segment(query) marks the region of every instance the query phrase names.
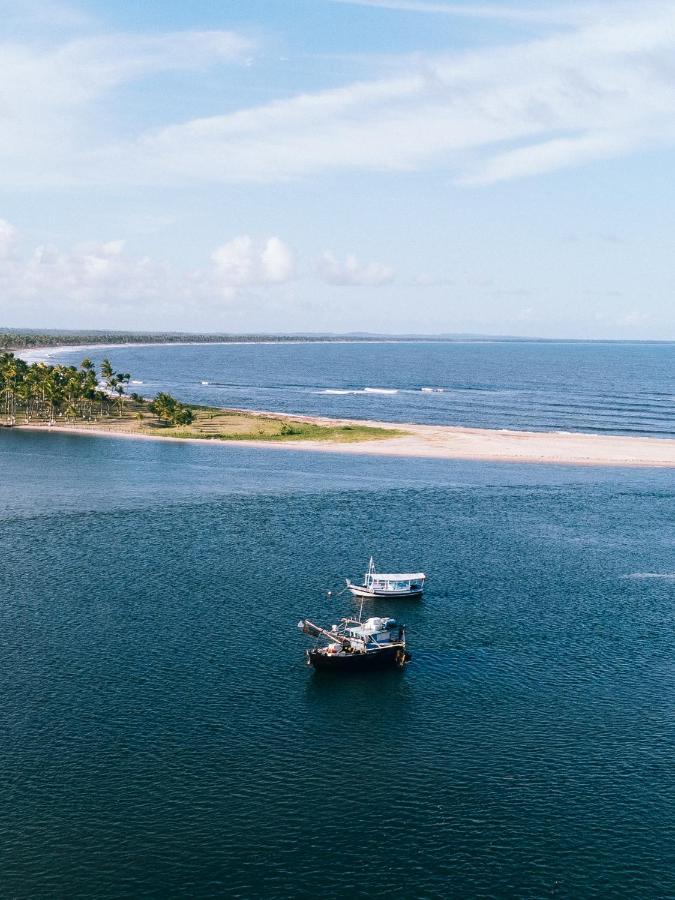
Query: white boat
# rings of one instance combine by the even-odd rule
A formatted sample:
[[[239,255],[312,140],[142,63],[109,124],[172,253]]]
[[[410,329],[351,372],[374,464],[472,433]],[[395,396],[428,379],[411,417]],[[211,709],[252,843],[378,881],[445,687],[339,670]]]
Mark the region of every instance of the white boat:
[[[357,585],[346,579],[347,588],[355,597],[370,598],[412,598],[422,596],[426,575],[422,573],[377,573],[374,561],[371,556],[368,569],[364,576],[363,584]]]

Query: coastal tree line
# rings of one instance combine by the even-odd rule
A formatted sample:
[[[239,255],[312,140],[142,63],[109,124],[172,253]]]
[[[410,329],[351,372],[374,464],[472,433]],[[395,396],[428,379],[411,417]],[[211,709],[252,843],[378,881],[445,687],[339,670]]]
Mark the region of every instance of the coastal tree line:
[[[127,396],[127,388],[131,379],[131,374],[115,370],[108,359],[102,360],[98,371],[91,359],[85,358],[79,366],[52,365],[40,362],[30,364],[7,351],[0,354],[0,412],[6,426],[20,423],[45,422],[53,424],[59,419],[70,421],[95,421],[115,415],[121,418],[124,414],[126,405],[131,401],[142,416],[142,410],[146,409],[162,423],[168,425],[186,425],[192,422],[192,410],[166,393],[159,393],[150,403],[135,392]]]
[[[219,343],[284,343],[302,341],[307,342],[343,340],[355,341],[368,340],[368,336],[350,335],[345,336],[314,334],[310,335],[294,334],[279,335],[269,334],[211,334],[169,333],[153,332],[149,333],[108,331],[78,332],[71,333],[54,331],[40,332],[15,331],[0,328],[0,350],[21,350],[31,348],[86,345],[113,344],[123,345],[130,344]]]

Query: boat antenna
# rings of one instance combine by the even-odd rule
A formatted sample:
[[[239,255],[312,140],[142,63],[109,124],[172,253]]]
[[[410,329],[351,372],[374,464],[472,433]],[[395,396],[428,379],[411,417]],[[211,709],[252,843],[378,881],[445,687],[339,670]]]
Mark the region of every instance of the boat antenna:
[[[362,613],[364,601],[364,599],[362,596],[361,601],[359,613],[359,618],[358,620],[360,625],[362,622]]]

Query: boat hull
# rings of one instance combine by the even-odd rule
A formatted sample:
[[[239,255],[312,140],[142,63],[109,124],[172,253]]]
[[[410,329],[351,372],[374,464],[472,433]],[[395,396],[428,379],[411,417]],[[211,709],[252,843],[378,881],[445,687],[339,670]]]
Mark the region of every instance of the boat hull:
[[[307,662],[317,670],[339,672],[360,672],[378,669],[402,667],[410,660],[411,654],[400,646],[382,648],[376,652],[360,653],[344,653],[326,654],[317,649],[307,651]]]
[[[379,599],[409,599],[422,597],[423,589],[399,591],[393,590],[378,590],[350,584],[348,588],[353,596],[362,598]]]

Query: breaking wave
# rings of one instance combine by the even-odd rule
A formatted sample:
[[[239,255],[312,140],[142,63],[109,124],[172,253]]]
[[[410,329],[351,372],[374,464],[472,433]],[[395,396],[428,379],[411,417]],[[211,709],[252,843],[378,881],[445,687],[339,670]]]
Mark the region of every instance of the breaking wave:
[[[671,581],[675,581],[675,573],[642,572],[638,572],[634,573],[631,573],[623,577],[634,579],[657,579]]]
[[[371,394],[390,395],[394,395],[399,393],[399,389],[379,388],[366,387],[362,389],[323,389],[315,391],[312,393],[323,395],[367,395]]]

